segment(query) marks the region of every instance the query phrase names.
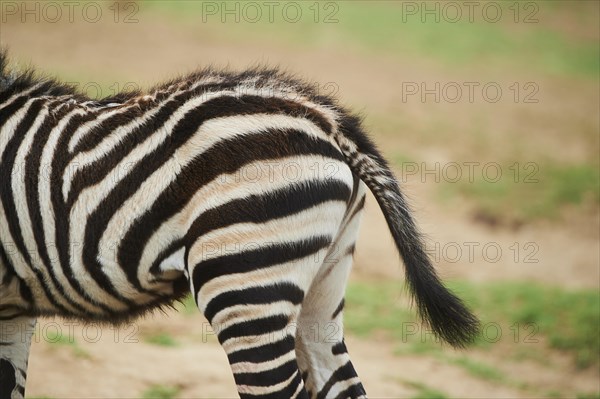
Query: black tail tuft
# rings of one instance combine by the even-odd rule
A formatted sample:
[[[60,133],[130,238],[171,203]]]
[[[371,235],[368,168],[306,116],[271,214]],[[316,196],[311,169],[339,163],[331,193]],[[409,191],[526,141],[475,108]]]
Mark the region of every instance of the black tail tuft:
[[[352,117],[345,117],[340,121],[339,132],[336,138],[351,168],[372,191],[383,212],[397,247],[405,264],[408,287],[416,302],[419,315],[423,321],[427,322],[435,334],[454,347],[463,347],[474,340],[479,330],[479,322],[462,301],[446,288],[439,279],[431,262],[425,251],[421,236],[413,220],[407,203],[401,192],[397,182],[384,159],[360,127],[359,119]]]
[[[479,323],[477,319],[457,296],[444,287],[423,248],[423,244],[407,212],[401,222],[385,214],[398,249],[405,263],[408,286],[416,301],[419,316],[428,323],[436,335],[455,347],[462,347],[473,341],[479,330]]]

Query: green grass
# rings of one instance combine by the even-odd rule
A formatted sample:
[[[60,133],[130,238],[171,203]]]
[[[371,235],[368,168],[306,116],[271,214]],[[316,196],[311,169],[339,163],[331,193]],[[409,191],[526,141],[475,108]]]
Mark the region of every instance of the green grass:
[[[411,396],[411,399],[445,399],[449,397],[440,391],[439,391],[419,382],[411,381],[401,381],[406,385],[411,386],[409,387],[414,388],[418,392],[413,396]]]
[[[480,318],[485,329],[474,345],[482,349],[491,349],[496,342],[510,343],[506,356],[535,357],[532,352],[540,351],[540,346],[570,354],[576,366],[580,368],[598,366],[600,354],[600,293],[593,290],[568,290],[531,283],[506,282],[477,284],[462,282],[454,282],[448,285],[470,305]],[[346,298],[345,327],[348,332],[361,336],[367,336],[377,331],[386,333],[398,343],[399,353],[426,354],[440,354],[440,346],[427,329],[421,327],[415,320],[414,312],[406,307],[399,299],[403,290],[397,284],[354,282],[349,285]],[[493,369],[480,371],[488,378],[500,378]]]
[[[560,214],[561,210],[568,206],[579,206],[583,204],[585,199],[589,199],[592,206],[596,206],[600,200],[600,173],[597,166],[589,164],[559,164],[547,162],[539,163],[531,163],[524,164],[506,164],[501,166],[502,174],[497,182],[495,172],[488,175],[477,174],[475,180],[470,182],[466,179],[456,182],[446,182],[440,186],[440,198],[453,198],[457,196],[474,200],[478,215],[482,215],[487,219],[506,222],[529,222],[542,219],[556,219]]]
[[[173,337],[166,333],[157,333],[159,334],[151,335],[144,337],[145,342],[155,345],[167,347],[174,347],[178,346],[178,343]]]
[[[493,367],[481,362],[470,359],[466,357],[458,357],[450,360],[450,363],[455,364],[466,370],[470,374],[480,379],[492,382],[502,382],[506,381],[506,376],[499,370]]]
[[[197,306],[196,306],[194,298],[190,295],[187,295],[186,297],[182,299],[179,303],[176,304],[176,309],[180,312],[187,316],[195,315],[199,314],[199,311]]]
[[[50,344],[61,345],[66,345],[73,346],[77,344],[74,338],[64,334],[60,331],[56,331],[49,329],[45,332],[44,340]]]
[[[142,399],[172,399],[176,397],[179,393],[181,389],[177,387],[173,386],[153,385],[142,393]]]
[[[402,293],[401,288],[397,286],[387,285],[382,286],[374,284],[364,283],[353,283],[348,288],[345,299],[350,311],[346,313],[344,320],[345,328],[355,334],[361,336],[366,336],[374,331],[379,330],[386,331],[398,338],[402,338],[402,332],[407,333],[413,326],[414,318],[411,312],[398,301]]]
[[[318,14],[313,2],[300,3],[301,16],[297,22],[290,22],[284,18],[281,5],[273,14],[273,21],[268,21],[267,10],[263,8],[263,17],[256,22],[250,22],[243,17],[236,24],[234,15],[226,16],[223,24],[220,7],[214,16],[204,11],[202,2],[190,1],[153,1],[143,3],[140,10],[169,15],[201,31],[207,37],[218,37],[233,41],[262,39],[274,41],[289,45],[314,47],[321,45],[355,47],[359,50],[399,56],[418,55],[446,65],[463,68],[478,64],[516,70],[539,71],[551,74],[576,75],[598,78],[600,52],[597,41],[572,36],[550,24],[544,24],[551,18],[565,14],[577,16],[582,26],[594,26],[595,20],[581,7],[564,4],[560,6],[547,6],[547,2],[537,2],[539,10],[536,14],[539,23],[514,24],[512,11],[508,9],[512,2],[502,3],[504,17],[497,23],[486,22],[479,12],[471,23],[467,17],[453,23],[442,18],[438,23],[431,17],[422,22],[420,15],[409,15],[398,2],[332,2],[332,6],[319,5]]]
[[[469,300],[478,314],[482,316],[484,324],[498,323],[501,327],[505,339],[533,351],[542,343],[542,338],[547,339],[549,347],[572,354],[578,367],[583,368],[598,364],[600,356],[600,294],[593,290],[566,290],[556,287],[547,287],[542,285],[529,283],[490,283],[480,286],[464,283],[453,283],[453,287]],[[482,346],[486,346],[496,338],[489,336],[480,338],[478,343]],[[495,331],[492,327],[489,334]]]
[[[90,358],[90,354],[81,347],[74,338],[67,335],[63,334],[59,331],[48,329],[45,333],[44,339],[51,345],[58,346],[66,346],[71,348],[75,356],[79,358]]]

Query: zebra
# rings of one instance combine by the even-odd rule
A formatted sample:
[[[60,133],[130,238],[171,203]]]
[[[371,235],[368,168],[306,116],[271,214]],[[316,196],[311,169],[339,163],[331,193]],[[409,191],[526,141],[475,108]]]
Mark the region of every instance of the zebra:
[[[387,163],[363,129],[361,119],[347,110],[336,100],[287,72],[260,66],[239,72],[206,68],[142,91],[132,90],[99,100],[91,99],[72,86],[30,70],[9,72],[6,48],[0,54],[0,398],[23,398],[31,337],[37,316],[57,316],[92,322],[127,323],[148,312],[168,306],[190,294],[211,325],[225,351],[241,398],[361,398],[367,396],[346,349],[342,322],[345,292],[367,190],[372,192],[382,210],[405,267],[408,287],[420,316],[440,338],[456,347],[465,347],[478,333],[478,320],[460,299],[442,285],[424,249],[424,244],[399,185]]]

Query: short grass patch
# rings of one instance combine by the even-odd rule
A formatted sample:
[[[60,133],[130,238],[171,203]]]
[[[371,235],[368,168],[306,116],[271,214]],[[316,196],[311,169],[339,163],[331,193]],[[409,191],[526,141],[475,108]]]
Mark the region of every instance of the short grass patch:
[[[75,339],[75,338],[67,334],[63,334],[60,330],[56,331],[51,329],[44,332],[44,341],[53,346],[61,346],[70,347],[74,355],[79,358],[90,358],[90,354],[81,347]]]
[[[482,286],[462,282],[450,285],[468,298],[474,309],[482,318],[484,330],[477,344],[484,346],[497,340],[498,332],[505,336],[501,338],[514,342],[516,348],[525,348],[535,351],[544,337],[551,348],[570,353],[574,356],[576,367],[585,368],[599,363],[600,353],[600,293],[593,290],[570,290],[529,283],[489,283]]]
[[[175,347],[179,345],[177,341],[169,334],[163,332],[163,333],[154,334],[144,337],[144,341],[150,344],[167,347]]]
[[[450,363],[455,364],[459,366],[475,377],[488,381],[493,382],[501,383],[507,380],[505,375],[499,370],[491,366],[486,364],[479,361],[476,361],[464,356],[449,360]]]
[[[506,357],[535,357],[532,352],[539,351],[542,344],[547,349],[558,350],[572,355],[576,366],[580,368],[598,367],[600,354],[600,293],[593,290],[569,290],[530,283],[511,282],[476,284],[464,282],[450,282],[449,287],[466,301],[481,319],[483,330],[474,345],[485,350],[499,342],[508,343]],[[381,282],[352,282],[348,287],[346,299],[345,328],[351,333],[361,336],[366,336],[377,331],[387,334],[399,343],[399,353],[424,354],[441,354],[441,347],[428,329],[421,326],[414,313],[401,298],[407,294],[396,284]],[[502,379],[494,370],[481,369],[481,379]],[[471,364],[466,360],[458,360],[467,369]]]
[[[402,291],[397,285],[366,283],[351,283],[347,290],[345,299],[347,312],[345,312],[344,323],[346,329],[359,336],[366,336],[375,331],[384,331],[399,339],[403,339],[403,332],[414,327],[414,316],[401,302]]]
[[[577,399],[600,399],[600,392],[597,392],[593,393],[578,393],[576,396]]]
[[[141,399],[175,399],[181,390],[179,387],[173,386],[157,385],[153,385],[145,390],[142,394]]]
[[[465,67],[482,64],[502,68],[538,71],[554,75],[574,75],[597,79],[600,54],[597,44],[592,40],[583,40],[544,22],[565,15],[576,17],[583,25],[593,27],[596,22],[586,9],[562,3],[549,7],[546,2],[528,2],[517,11],[513,2],[495,3],[503,17],[494,23],[487,20],[480,7],[470,21],[468,9],[459,10],[463,17],[453,21],[443,17],[443,11],[424,13],[425,3],[406,4],[386,1],[304,2],[295,3],[293,7],[280,5],[273,9],[257,4],[248,7],[243,3],[233,4],[186,1],[153,1],[142,3],[141,11],[166,15],[203,31],[203,35],[224,38],[231,41],[250,40],[267,40],[295,46],[313,46],[318,43],[328,43],[333,46],[351,47],[372,53],[413,55],[426,57],[448,66]],[[525,23],[525,19],[533,19],[536,23]],[[515,25],[519,31],[515,35]]]
[[[461,180],[457,182],[447,182],[439,186],[441,198],[461,197],[474,201],[477,215],[486,220],[505,221],[521,223],[543,219],[550,220],[557,219],[564,208],[570,206],[582,206],[585,202],[596,208],[600,199],[600,173],[597,166],[589,164],[559,164],[547,162],[538,163],[530,162],[526,164],[511,164],[499,165],[493,169],[503,171],[499,178],[497,172],[490,176],[478,176],[473,181]]]
[[[180,312],[187,316],[195,315],[199,314],[199,310],[192,295],[188,295],[175,305],[175,308]]]
[[[445,399],[449,397],[442,392],[438,390],[421,383],[413,381],[401,381],[406,385],[417,390],[416,394],[413,396],[411,396],[411,399]]]

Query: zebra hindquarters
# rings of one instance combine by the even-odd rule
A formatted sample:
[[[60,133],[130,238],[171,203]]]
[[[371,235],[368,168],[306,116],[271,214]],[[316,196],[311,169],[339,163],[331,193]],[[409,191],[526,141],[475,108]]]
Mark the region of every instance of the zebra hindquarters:
[[[241,398],[309,398],[296,359],[297,324],[305,296],[324,264],[326,256],[339,230],[347,210],[352,191],[352,175],[344,163],[343,168],[333,177],[320,176],[286,182],[276,178],[272,186],[262,186],[259,193],[240,199],[232,199],[205,213],[213,212],[213,216],[207,216],[189,234],[188,263],[191,288],[199,307],[209,321],[228,357]]]
[[[342,224],[324,262],[306,295],[299,318],[296,346],[298,361],[308,393],[311,398],[365,398],[366,394],[348,355],[344,341],[343,319],[344,297],[348,278],[350,273],[361,216],[365,201],[365,186],[355,176],[355,184],[352,197]]]

